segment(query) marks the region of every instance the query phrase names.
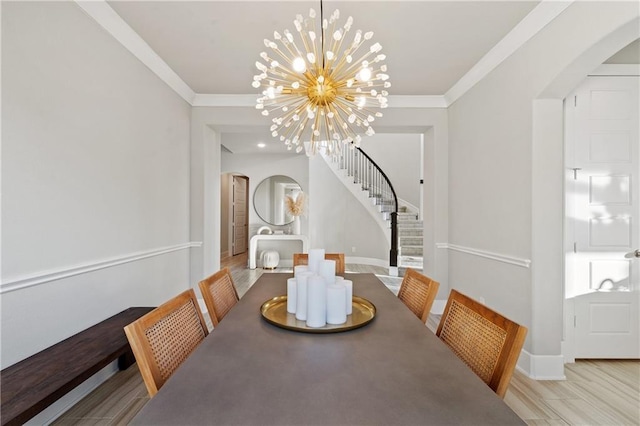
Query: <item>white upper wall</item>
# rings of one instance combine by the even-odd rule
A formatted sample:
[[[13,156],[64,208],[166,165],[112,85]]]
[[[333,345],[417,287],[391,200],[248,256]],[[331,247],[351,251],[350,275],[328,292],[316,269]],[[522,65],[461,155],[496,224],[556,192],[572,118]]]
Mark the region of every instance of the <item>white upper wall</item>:
[[[2,368],[131,306],[153,306],[178,293],[188,285],[188,248],[159,256],[159,250],[189,244],[189,136],[190,106],[93,21],[74,2],[2,2],[2,12],[2,300]],[[142,253],[153,253],[152,257],[102,269],[100,263],[124,259],[128,261]],[[78,268],[98,267],[97,271],[75,275]]]

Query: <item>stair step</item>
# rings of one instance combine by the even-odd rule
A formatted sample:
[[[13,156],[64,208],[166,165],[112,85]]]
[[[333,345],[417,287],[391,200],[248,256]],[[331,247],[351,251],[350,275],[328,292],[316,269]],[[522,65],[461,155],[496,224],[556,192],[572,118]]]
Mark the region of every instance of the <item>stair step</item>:
[[[398,221],[409,222],[414,222],[418,220],[417,214],[413,213],[406,213],[398,212]]]
[[[398,276],[404,276],[405,272],[409,268],[422,272],[423,268],[423,257],[419,256],[398,256]]]
[[[410,265],[418,266],[422,266],[424,260],[422,256],[398,256],[398,260],[399,266],[412,266]]]
[[[423,254],[423,247],[421,246],[401,246],[399,250],[401,255],[404,256],[422,256]]]
[[[418,272],[422,273],[422,267],[418,267],[410,266],[406,267],[402,266],[399,266],[398,269],[398,277],[404,277],[408,268],[410,268],[415,270]]]
[[[422,236],[399,236],[399,245],[403,247],[406,246],[422,246],[423,242],[423,240]]]
[[[412,220],[411,220],[404,218],[398,217],[397,219],[398,223],[402,225],[406,224],[408,225],[415,224],[422,225],[422,221],[418,221],[414,219]]]
[[[401,237],[423,237],[423,232],[422,228],[409,228],[407,229],[398,229],[398,236]]]
[[[398,227],[404,229],[422,229],[423,227],[423,222],[421,221],[418,221],[414,222],[398,222]]]

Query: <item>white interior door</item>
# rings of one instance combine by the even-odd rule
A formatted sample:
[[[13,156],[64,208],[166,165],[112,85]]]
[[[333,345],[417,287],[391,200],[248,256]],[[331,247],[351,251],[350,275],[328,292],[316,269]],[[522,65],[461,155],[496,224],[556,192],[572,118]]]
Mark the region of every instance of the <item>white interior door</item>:
[[[247,230],[248,224],[247,199],[247,178],[243,176],[234,176],[233,181],[233,255],[244,253],[247,251],[247,246],[248,234]]]
[[[573,115],[568,121],[572,126],[573,155],[568,155],[569,169],[573,169],[573,184],[568,187],[567,197],[571,199],[569,204],[574,241],[573,252],[567,258],[567,268],[566,297],[573,300],[574,317],[575,358],[640,358],[639,318],[640,260],[634,256],[634,251],[640,247],[639,209],[640,199],[640,155],[638,146],[639,120],[639,77],[589,77],[567,102],[571,105],[566,112]]]

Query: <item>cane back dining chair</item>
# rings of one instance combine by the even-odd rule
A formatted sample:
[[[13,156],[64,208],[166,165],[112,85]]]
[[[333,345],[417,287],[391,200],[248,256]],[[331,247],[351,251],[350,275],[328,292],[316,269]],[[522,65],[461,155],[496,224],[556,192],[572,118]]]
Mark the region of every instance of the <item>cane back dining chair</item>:
[[[407,268],[400,288],[398,294],[398,298],[425,324],[438,291],[439,287],[439,283],[411,268]]]
[[[238,301],[239,297],[230,272],[229,268],[225,267],[209,277],[199,282],[199,287],[201,291],[212,322],[215,328],[224,317]]]
[[[208,330],[200,309],[193,289],[189,289],[166,302],[142,317],[128,325],[124,329],[150,397],[154,396],[172,374],[208,334]]]
[[[451,290],[449,298],[437,330],[436,335],[498,395],[504,398],[527,333],[527,328],[512,321],[484,305],[455,290]]]
[[[325,253],[324,259],[329,260],[334,260],[336,263],[336,275],[344,275],[345,271],[345,264],[344,253]],[[308,253],[293,253],[293,266],[302,265],[308,265]]]

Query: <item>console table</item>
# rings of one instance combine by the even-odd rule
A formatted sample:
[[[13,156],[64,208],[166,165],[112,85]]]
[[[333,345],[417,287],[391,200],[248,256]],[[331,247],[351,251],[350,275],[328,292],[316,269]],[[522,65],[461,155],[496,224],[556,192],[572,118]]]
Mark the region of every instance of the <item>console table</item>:
[[[256,269],[256,259],[258,242],[261,240],[268,240],[285,241],[294,240],[301,241],[303,246],[303,252],[308,252],[308,240],[307,236],[303,235],[279,234],[258,234],[251,237],[249,247],[249,269]]]

